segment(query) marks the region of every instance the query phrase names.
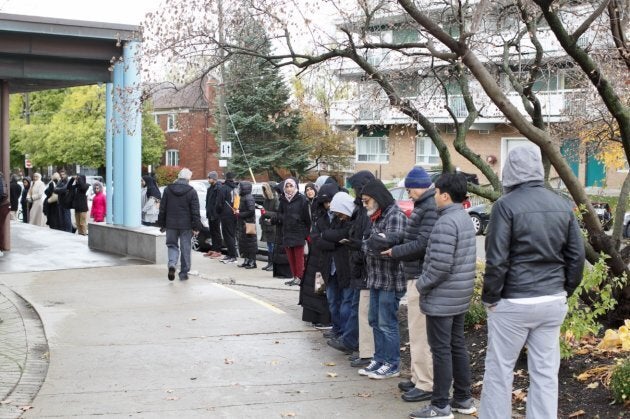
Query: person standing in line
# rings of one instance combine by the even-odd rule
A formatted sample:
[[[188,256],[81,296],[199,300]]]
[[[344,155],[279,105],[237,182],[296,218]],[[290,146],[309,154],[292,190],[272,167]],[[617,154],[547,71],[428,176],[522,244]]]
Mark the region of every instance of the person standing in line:
[[[370,171],[362,170],[351,176],[348,181],[354,192],[355,197],[354,201],[355,209],[351,217],[351,226],[349,230],[349,240],[346,244],[349,248],[351,271],[351,288],[354,288],[350,314],[342,340],[350,346],[357,338],[359,350],[357,355],[350,358],[350,365],[354,368],[363,368],[368,366],[372,360],[375,351],[373,331],[369,324],[368,318],[370,298],[370,291],[367,287],[367,276],[365,255],[362,249],[363,240],[368,237],[372,224],[361,199],[361,192],[365,184],[376,178]]]
[[[41,173],[34,173],[33,178],[33,182],[30,188],[27,196],[27,200],[30,204],[29,219],[29,223],[38,226],[46,226],[46,217],[43,211],[43,205],[44,203],[46,186],[41,179]]]
[[[87,223],[88,213],[87,191],[89,188],[85,175],[78,174],[70,179],[68,183],[68,188],[73,190],[74,197],[72,203],[72,207],[75,212],[75,222],[78,235],[88,235]]]
[[[366,183],[361,192],[361,199],[372,222],[371,232],[363,244],[363,249],[366,254],[367,284],[370,290],[370,305],[368,318],[374,334],[375,348],[374,358],[366,368],[359,370],[359,374],[374,379],[384,379],[398,377],[400,373],[400,334],[397,316],[400,299],[404,296],[406,285],[401,263],[381,254],[385,250],[402,243],[407,218],[397,205],[391,194],[380,180],[376,179]]]
[[[18,182],[18,176],[12,173],[10,183],[10,194],[11,216],[11,220],[17,220],[17,214],[19,207],[20,198],[22,191],[22,187]]]
[[[3,235],[5,230],[4,226],[10,216],[11,206],[10,198],[9,193],[9,188],[4,176],[2,172],[0,172],[0,246],[4,245],[5,238]],[[3,256],[3,252],[4,248],[0,247],[0,256]]]
[[[464,334],[464,317],[469,308],[473,292],[476,266],[476,235],[468,214],[461,205],[467,194],[467,181],[465,175],[458,173],[444,173],[435,181],[435,199],[438,210],[438,218],[430,235],[421,274],[415,282],[420,296],[421,311],[426,315],[427,338],[431,349],[433,364],[433,390],[430,404],[411,413],[410,419],[430,418],[437,419],[454,419],[453,411],[470,415],[476,411],[471,394],[471,373],[468,351]],[[453,384],[453,400],[448,399]]]
[[[318,205],[316,197],[318,190],[315,184],[310,182],[305,185],[304,191],[304,195],[308,203],[309,207],[309,214],[311,219],[313,223],[318,217],[319,213]]]
[[[304,247],[311,228],[311,218],[309,212],[309,205],[304,195],[299,193],[297,181],[293,178],[288,178],[283,182],[284,192],[280,199],[279,210],[276,217],[272,219],[271,223],[281,226],[283,234],[283,244],[289,263],[291,272],[293,276],[292,280],[285,282],[287,286],[300,285],[304,274]]]
[[[261,268],[266,271],[273,271],[273,260],[274,248],[276,237],[276,226],[265,222],[265,217],[263,216],[267,213],[274,213],[278,211],[279,204],[278,197],[274,189],[276,185],[274,181],[267,183],[263,183],[262,188],[264,200],[263,203],[263,208],[261,211],[261,216],[259,221],[261,230],[261,241],[266,242],[268,254],[267,259],[267,265]]]
[[[159,209],[161,197],[160,191],[154,178],[149,175],[143,175],[141,181],[142,188],[141,195],[141,212],[142,224],[146,226],[156,226],[159,213]]]
[[[50,181],[46,188],[45,193],[46,197],[44,203],[44,208],[47,220],[47,223],[51,229],[60,230],[61,228],[61,220],[60,205],[58,200],[58,196],[54,191],[60,179],[60,176],[56,171],[52,176]]]
[[[544,187],[544,171],[539,148],[521,146],[510,150],[502,172],[503,195],[493,206],[485,245],[486,261],[482,299],[487,308],[488,322],[488,342],[479,417],[485,419],[510,417],[512,412],[511,399],[514,367],[523,346],[527,345],[528,368],[530,380],[526,408],[526,418],[557,418],[558,390],[558,373],[560,362],[559,333],[567,311],[566,297],[572,294],[581,281],[585,260],[585,249],[577,220],[570,205],[562,198]]]
[[[66,172],[63,168],[58,171],[60,179],[56,186],[54,192],[58,195],[59,209],[61,219],[60,230],[72,233],[73,231],[73,227],[71,217],[71,213],[72,203],[67,204],[66,200],[64,198],[66,193],[69,193],[68,188],[69,180]]]
[[[238,242],[240,254],[244,259],[243,263],[236,266],[248,269],[255,269],[257,266],[256,262],[257,244],[257,236],[256,232],[248,234],[246,224],[253,224],[255,227],[255,201],[252,192],[252,186],[251,182],[243,181],[239,185],[239,189],[240,201],[238,209],[236,211],[239,235],[239,240]]]
[[[218,182],[218,175],[216,171],[210,171],[207,176],[209,184],[207,189],[205,206],[211,241],[211,248],[204,256],[218,258],[223,256],[221,252],[222,248],[221,226],[219,216],[217,212],[217,205],[218,193],[220,185]]]
[[[236,264],[238,255],[236,248],[236,218],[234,206],[234,202],[237,195],[237,185],[234,179],[234,174],[228,171],[225,181],[218,190],[216,204],[216,211],[220,219],[223,242],[227,248],[227,255],[220,261],[227,264]]]
[[[90,215],[94,222],[102,222],[105,220],[106,212],[106,197],[103,192],[103,188],[101,182],[95,181],[92,186],[95,194],[92,201],[92,205]]]
[[[432,182],[430,177],[422,167],[414,167],[407,175],[404,180],[404,185],[410,198],[414,201],[414,208],[406,225],[404,236],[404,243],[387,250],[382,253],[402,262],[405,276],[407,280],[407,317],[410,345],[411,367],[411,380],[406,380],[399,383],[398,387],[403,391],[402,400],[409,402],[416,402],[431,399],[433,384],[433,368],[426,330],[426,319],[420,310],[420,296],[416,287],[416,279],[421,273],[429,237],[437,218],[437,210],[435,200],[435,189],[431,188]]]
[[[23,217],[22,221],[25,223],[29,223],[29,217],[30,203],[27,198],[31,185],[31,179],[29,176],[25,176],[22,180],[23,186],[20,200],[20,204],[22,208],[22,217]]]
[[[200,216],[198,195],[193,187],[188,184],[193,174],[188,168],[182,168],[179,173],[176,181],[166,187],[161,201],[158,219],[159,230],[166,233],[166,243],[168,254],[168,281],[174,281],[178,259],[180,259],[180,265],[179,280],[188,280],[188,274],[191,268],[192,236],[197,234],[202,226]]]

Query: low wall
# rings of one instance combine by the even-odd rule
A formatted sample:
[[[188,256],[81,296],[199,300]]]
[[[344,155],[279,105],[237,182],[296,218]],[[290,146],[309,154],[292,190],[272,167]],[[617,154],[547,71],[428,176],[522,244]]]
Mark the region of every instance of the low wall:
[[[142,227],[131,228],[102,223],[88,223],[88,245],[90,249],[93,249],[126,256],[143,259],[156,264],[163,264],[167,263],[166,235],[160,232],[158,228],[141,226]]]

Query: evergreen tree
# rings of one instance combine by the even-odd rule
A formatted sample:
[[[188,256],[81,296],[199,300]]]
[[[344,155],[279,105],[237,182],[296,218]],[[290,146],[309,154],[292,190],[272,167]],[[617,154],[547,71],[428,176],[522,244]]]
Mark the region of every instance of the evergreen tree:
[[[299,112],[289,107],[289,90],[282,79],[277,68],[267,61],[251,56],[234,55],[227,67],[225,84],[226,96],[225,101],[232,123],[228,120],[228,141],[232,141],[232,157],[229,162],[229,169],[241,177],[249,177],[248,161],[253,173],[267,172],[271,178],[278,178],[288,171],[298,177],[308,165],[308,147],[299,140],[299,126],[301,119]],[[242,31],[235,42],[239,45],[247,45],[258,44],[257,49],[263,54],[269,53],[271,47],[263,28],[253,20]],[[238,132],[242,147],[238,143],[234,130]]]

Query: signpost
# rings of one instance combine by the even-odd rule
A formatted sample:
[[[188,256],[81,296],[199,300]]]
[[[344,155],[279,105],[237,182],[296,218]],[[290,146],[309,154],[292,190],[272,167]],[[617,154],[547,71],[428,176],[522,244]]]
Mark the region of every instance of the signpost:
[[[222,141],[220,147],[220,157],[223,158],[231,158],[232,156],[232,143],[228,141]]]

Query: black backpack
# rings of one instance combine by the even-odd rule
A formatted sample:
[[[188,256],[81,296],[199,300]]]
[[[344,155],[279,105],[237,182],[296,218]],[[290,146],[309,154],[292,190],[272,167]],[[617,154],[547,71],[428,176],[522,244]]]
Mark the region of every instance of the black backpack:
[[[67,186],[64,193],[58,194],[59,198],[58,200],[62,207],[66,209],[71,209],[73,208],[73,204],[75,193],[75,188],[73,187],[67,188]]]

